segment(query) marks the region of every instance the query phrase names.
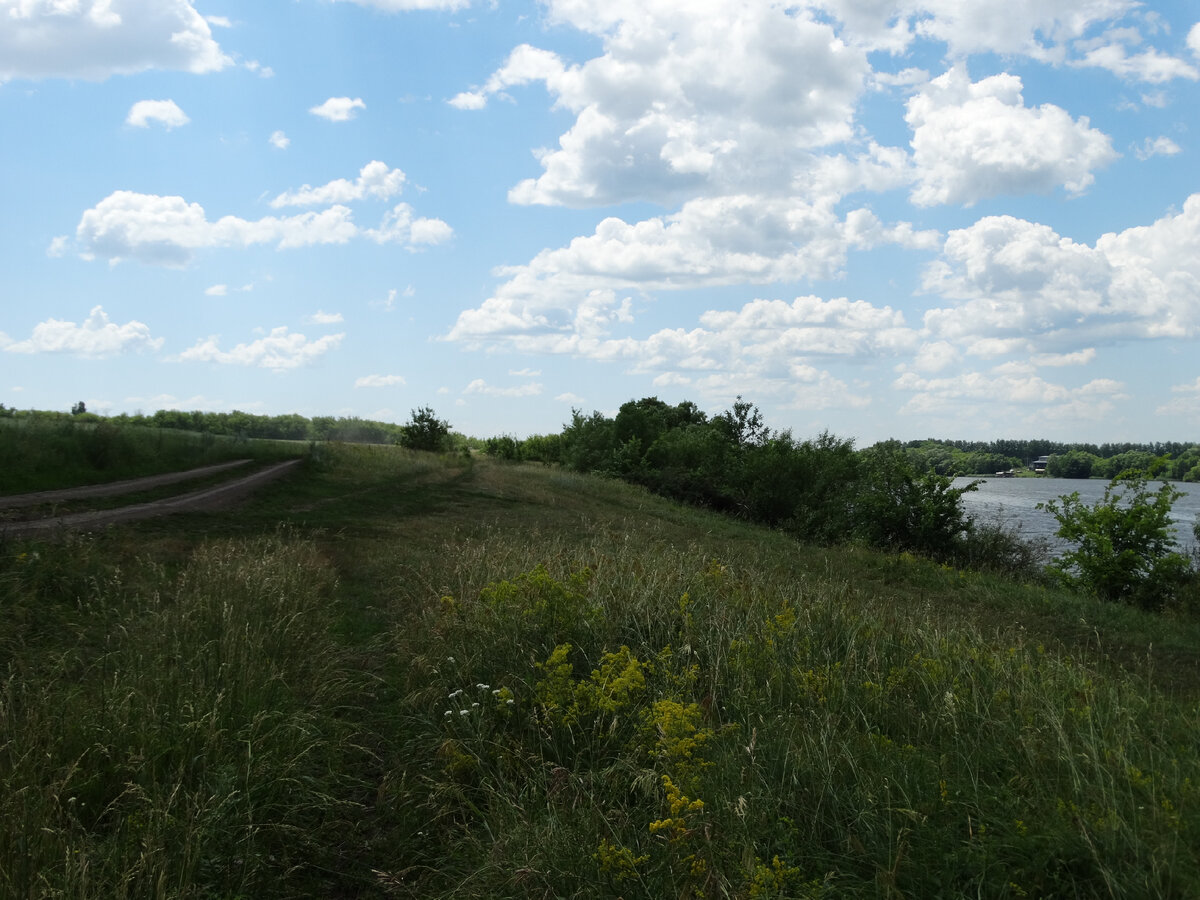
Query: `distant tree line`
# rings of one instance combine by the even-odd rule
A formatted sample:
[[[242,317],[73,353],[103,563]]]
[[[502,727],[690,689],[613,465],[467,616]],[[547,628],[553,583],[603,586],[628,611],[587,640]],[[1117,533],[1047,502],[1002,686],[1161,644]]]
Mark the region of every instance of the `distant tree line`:
[[[428,406],[413,411],[410,420],[403,425],[354,417],[321,416],[309,418],[296,414],[268,416],[239,411],[223,412],[160,410],[152,414],[123,414],[107,417],[88,411],[82,401],[73,406],[70,414],[64,412],[13,409],[0,404],[0,418],[68,422],[72,424],[105,423],[115,426],[125,426],[161,428],[247,439],[310,441],[339,441],[353,443],[399,444],[425,450],[450,450],[473,445],[482,447],[482,442],[451,431],[449,423],[439,419]]]
[[[1155,471],[1160,477],[1180,481],[1200,481],[1200,444],[1188,442],[1069,444],[1044,440],[999,440],[988,442],[976,442],[927,439],[906,442],[903,446],[918,470],[951,476],[986,475],[1011,469],[1022,470],[1038,457],[1049,456],[1046,473],[1053,477],[1076,478],[1100,477],[1111,480],[1128,470]]]

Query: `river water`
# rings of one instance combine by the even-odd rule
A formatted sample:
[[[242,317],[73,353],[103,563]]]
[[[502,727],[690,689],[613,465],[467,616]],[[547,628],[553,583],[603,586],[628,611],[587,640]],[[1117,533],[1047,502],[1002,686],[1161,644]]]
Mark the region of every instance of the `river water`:
[[[1054,536],[1059,524],[1049,512],[1037,509],[1037,504],[1078,491],[1081,501],[1090,505],[1103,498],[1108,481],[1101,479],[1017,478],[984,478],[975,491],[962,495],[965,512],[981,521],[999,520],[1005,524],[1015,526],[1022,537],[1033,540],[1045,539],[1053,550],[1065,549],[1066,545]],[[1183,552],[1190,553],[1196,546],[1192,528],[1200,517],[1200,484],[1172,482],[1173,486],[1185,494],[1173,504],[1171,517],[1174,523],[1177,543]],[[953,487],[961,487],[977,479],[971,478],[955,478]],[[1161,482],[1155,482],[1151,485],[1155,490]]]

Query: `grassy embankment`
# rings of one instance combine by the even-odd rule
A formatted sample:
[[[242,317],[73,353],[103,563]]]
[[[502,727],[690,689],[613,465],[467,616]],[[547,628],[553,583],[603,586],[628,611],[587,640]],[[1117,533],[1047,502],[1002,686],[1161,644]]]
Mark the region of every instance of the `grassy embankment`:
[[[187,469],[245,457],[262,463],[301,455],[306,445],[297,442],[245,440],[161,428],[54,420],[0,417],[0,496],[108,482]]]
[[[306,469],[229,515],[185,515],[50,543],[0,545],[0,896],[123,897],[721,897],[1184,897],[1200,895],[1199,625],[1185,616],[1155,616],[901,556],[800,547],[779,535],[674,505],[624,485],[541,468],[419,456],[392,448],[330,447]]]

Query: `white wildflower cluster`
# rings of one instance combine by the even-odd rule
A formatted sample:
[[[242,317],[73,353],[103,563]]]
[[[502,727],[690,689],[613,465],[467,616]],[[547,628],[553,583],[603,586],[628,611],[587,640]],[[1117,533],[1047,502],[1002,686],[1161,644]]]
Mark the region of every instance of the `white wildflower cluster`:
[[[449,719],[455,716],[464,717],[470,716],[474,711],[481,709],[481,703],[470,699],[467,689],[459,688],[449,694],[448,699],[451,703],[451,708],[445,710],[443,714],[444,718]],[[491,690],[490,685],[482,682],[475,685],[475,689],[482,695],[490,691],[493,697],[500,698],[501,690]],[[513,700],[507,700],[508,705],[512,705]]]

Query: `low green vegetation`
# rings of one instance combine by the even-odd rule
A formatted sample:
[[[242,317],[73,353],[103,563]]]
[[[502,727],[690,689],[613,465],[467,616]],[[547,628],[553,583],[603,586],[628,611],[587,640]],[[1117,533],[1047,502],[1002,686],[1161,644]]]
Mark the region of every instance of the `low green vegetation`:
[[[1102,499],[1091,505],[1082,502],[1078,491],[1038,506],[1052,513],[1060,525],[1058,535],[1074,545],[1052,564],[1050,571],[1071,587],[1093,593],[1105,600],[1131,603],[1154,610],[1173,600],[1197,577],[1191,560],[1177,549],[1170,517],[1171,507],[1183,492],[1164,481],[1157,490],[1151,490],[1149,474],[1132,469],[1111,480]]]
[[[86,421],[86,414],[74,417],[49,415],[0,417],[0,495],[57,489],[176,471],[235,459],[278,460],[301,455],[306,445],[275,441],[249,440],[127,424],[115,424],[108,420]]]
[[[460,897],[1186,897],[1200,895],[1200,624],[1179,605],[1160,613],[892,550],[798,543],[784,532],[658,498],[640,486],[551,467],[418,453],[393,446],[323,445],[308,467],[227,515],[186,515],[47,542],[10,541],[0,546],[0,897]],[[894,455],[874,459],[883,485]]]
[[[802,541],[830,545],[856,541],[879,549],[916,552],[945,562],[982,567],[990,564],[1010,568],[1024,555],[1030,568],[1037,564],[1010,534],[988,526],[979,529],[965,517],[960,498],[976,485],[953,487],[951,478],[919,467],[900,442],[888,441],[857,451],[851,442],[826,433],[807,441],[765,427],[759,410],[739,398],[729,411],[710,417],[688,401],[672,407],[652,397],[624,404],[614,418],[576,411],[560,436],[532,438],[520,443],[509,437],[488,441],[487,453],[502,459],[538,459],[580,472],[612,475],[668,497],[778,529]]]

